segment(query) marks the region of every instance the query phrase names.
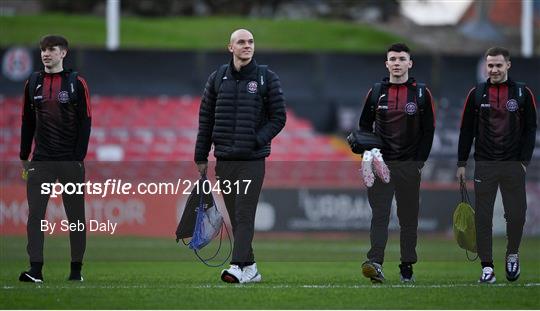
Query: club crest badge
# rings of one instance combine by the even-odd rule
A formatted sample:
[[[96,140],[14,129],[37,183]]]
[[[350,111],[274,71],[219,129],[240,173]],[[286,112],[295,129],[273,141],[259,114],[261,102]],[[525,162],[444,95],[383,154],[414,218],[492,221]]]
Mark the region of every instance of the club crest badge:
[[[257,89],[258,85],[256,81],[250,81],[247,85],[247,91],[252,94],[257,92]]]
[[[511,99],[507,101],[506,105],[506,109],[510,112],[514,112],[518,110],[518,104],[516,100],[515,99]]]
[[[20,47],[9,48],[3,55],[2,60],[2,74],[7,78],[12,81],[18,82],[23,81],[32,73],[33,65],[33,58],[31,53],[29,49]]]
[[[58,101],[63,104],[68,103],[69,101],[69,95],[67,91],[60,91],[58,95]]]
[[[417,105],[413,102],[408,102],[405,107],[405,111],[408,115],[412,115],[416,114],[417,110]]]

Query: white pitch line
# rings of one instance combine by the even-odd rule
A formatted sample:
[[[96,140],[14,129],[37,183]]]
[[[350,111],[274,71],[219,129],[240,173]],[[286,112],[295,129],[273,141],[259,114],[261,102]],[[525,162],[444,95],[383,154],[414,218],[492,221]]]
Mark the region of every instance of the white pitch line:
[[[418,285],[412,284],[408,285],[404,284],[384,285],[383,284],[365,285],[289,285],[252,285],[253,288],[276,289],[292,289],[296,288],[313,289],[363,289],[372,288],[377,289],[400,288],[449,288],[472,287],[480,287],[487,286],[484,284],[474,284],[458,284],[426,285]],[[540,286],[540,283],[511,284],[505,283],[499,284],[489,284],[488,287],[536,287]],[[230,288],[232,285],[203,285],[201,286],[196,286],[193,288]],[[236,284],[231,287],[240,288],[245,285],[240,284]]]
[[[409,285],[402,284],[384,285],[334,285],[330,284],[322,285],[312,285],[308,284],[302,285],[285,285],[248,284],[248,288],[275,289],[292,289],[296,288],[305,289],[365,289],[369,288],[378,289],[401,288],[419,288],[423,289],[427,288],[431,289],[438,288],[452,288],[481,287],[539,287],[540,283],[508,284],[510,283],[490,284],[481,284],[466,283],[462,284],[418,285],[413,284]],[[195,289],[208,288],[212,289],[229,288],[242,288],[247,285],[239,284],[235,284],[227,285],[223,284],[193,285],[194,286],[184,285],[154,286],[138,285],[100,285],[66,286],[59,286],[37,285],[35,287],[21,286],[2,286],[1,290],[36,289],[34,288],[45,289]]]

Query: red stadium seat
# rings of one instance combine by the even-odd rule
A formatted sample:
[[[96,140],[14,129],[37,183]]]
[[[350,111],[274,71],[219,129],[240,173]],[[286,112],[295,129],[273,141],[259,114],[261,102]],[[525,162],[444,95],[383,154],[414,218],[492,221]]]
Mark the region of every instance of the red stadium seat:
[[[197,173],[192,165],[194,148],[197,132],[200,97],[169,97],[165,96],[144,98],[128,97],[108,97],[96,95],[92,97],[93,124],[87,161],[97,160],[99,147],[108,145],[119,146],[123,152],[122,160],[131,163],[153,162],[151,172],[146,172],[144,165],[122,173],[132,177],[149,176],[177,175],[177,171],[171,172],[170,165],[158,170],[153,168],[160,163],[184,163],[189,166],[189,173]],[[354,162],[347,162],[354,159],[349,151],[335,146],[330,137],[316,133],[312,124],[307,120],[297,117],[290,108],[287,112],[287,123],[283,131],[273,140],[265,184],[278,186],[286,184],[324,184],[357,181],[359,164]],[[0,97],[0,106],[2,113],[0,120],[1,136],[0,160],[18,159],[19,150],[22,97]],[[105,176],[112,171],[108,168],[95,176]],[[209,160],[214,161],[214,156],[210,155]]]

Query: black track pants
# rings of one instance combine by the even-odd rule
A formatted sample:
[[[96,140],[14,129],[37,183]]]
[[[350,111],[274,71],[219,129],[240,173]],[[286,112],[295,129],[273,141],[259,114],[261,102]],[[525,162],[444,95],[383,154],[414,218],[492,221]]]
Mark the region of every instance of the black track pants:
[[[63,184],[70,183],[84,183],[84,165],[82,162],[68,161],[64,162],[32,161],[29,168],[27,186],[27,195],[29,210],[27,225],[27,236],[28,240],[27,251],[30,258],[30,262],[43,262],[44,233],[41,229],[41,220],[45,219],[46,210],[50,194],[42,194],[42,183],[53,183],[58,182]],[[67,218],[70,223],[85,222],[84,194],[62,194],[62,198]],[[84,231],[70,231],[71,258],[72,262],[82,262],[86,247],[86,225]],[[56,231],[60,226],[60,222],[56,226]]]
[[[494,204],[498,188],[500,188],[504,209],[504,216],[506,221],[507,239],[507,254],[513,254],[518,253],[525,222],[527,205],[525,187],[525,170],[519,161],[513,162],[476,162],[474,178],[475,192],[475,215],[477,238],[477,247],[479,256],[482,262],[492,262],[492,225],[494,209]]]
[[[384,253],[388,238],[388,228],[393,197],[395,195],[397,206],[397,215],[399,220],[400,230],[400,239],[401,261],[413,263],[417,262],[417,255],[416,251],[419,205],[419,191],[421,176],[417,162],[398,162],[388,163],[391,175],[391,181],[387,184],[383,183],[379,178],[376,178],[375,183],[371,188],[368,188],[368,197],[372,212],[370,234],[371,248],[366,257],[371,261],[383,264],[384,260]]]
[[[218,176],[221,183],[221,191],[225,190],[226,181],[230,182],[232,191],[228,194],[223,193],[225,203],[231,222],[234,239],[234,243],[231,263],[247,263],[255,261],[252,246],[252,242],[254,234],[254,227],[256,211],[265,173],[265,162],[263,158],[262,160],[246,161],[228,161],[218,160],[216,166],[216,176]],[[245,190],[246,182],[243,180],[251,180],[246,193]],[[234,185],[238,180],[240,187]]]

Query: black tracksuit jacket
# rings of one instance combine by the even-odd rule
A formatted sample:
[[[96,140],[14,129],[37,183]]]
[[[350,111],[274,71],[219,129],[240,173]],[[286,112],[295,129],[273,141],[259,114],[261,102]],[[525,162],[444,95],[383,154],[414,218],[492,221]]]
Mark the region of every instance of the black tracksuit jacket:
[[[491,84],[488,79],[482,102],[477,105],[475,95],[476,86],[471,89],[466,100],[462,115],[458,152],[458,166],[465,166],[468,159],[473,140],[475,144],[475,152],[474,157],[476,161],[519,161],[526,165],[530,162],[535,145],[537,124],[536,107],[535,101],[532,91],[528,88],[524,87],[525,96],[522,107],[517,106],[517,89],[514,81],[508,79],[505,83]]]
[[[43,79],[36,82],[36,90],[29,90],[28,80],[25,85],[21,132],[20,160],[28,160],[32,147],[32,142],[35,137],[35,146],[32,157],[32,161],[83,161],[86,156],[91,128],[91,111],[89,90],[84,78],[77,76],[77,102],[73,103],[69,97],[68,83],[70,70],[65,70],[54,74],[42,72]],[[34,108],[32,108],[30,96],[36,97]]]

